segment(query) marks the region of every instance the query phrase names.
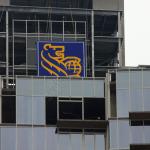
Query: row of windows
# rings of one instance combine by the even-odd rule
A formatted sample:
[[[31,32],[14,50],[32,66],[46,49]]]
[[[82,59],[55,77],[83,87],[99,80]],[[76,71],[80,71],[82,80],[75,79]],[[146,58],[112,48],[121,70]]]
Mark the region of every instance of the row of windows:
[[[57,123],[57,119],[63,119],[86,120],[105,120],[105,100],[101,98],[83,98],[85,99],[79,98],[64,98],[50,97],[46,97],[45,100],[45,121],[47,125],[54,125]],[[15,114],[20,112],[16,110],[16,108],[20,110],[21,109],[25,109],[20,105],[17,106],[17,105],[15,96],[2,96],[2,123],[18,123],[16,118],[17,114]],[[28,115],[32,116],[32,111],[31,109],[31,114]],[[29,105],[25,108],[28,109]],[[38,110],[39,112],[40,114],[40,110]],[[24,105],[26,104],[21,104]]]

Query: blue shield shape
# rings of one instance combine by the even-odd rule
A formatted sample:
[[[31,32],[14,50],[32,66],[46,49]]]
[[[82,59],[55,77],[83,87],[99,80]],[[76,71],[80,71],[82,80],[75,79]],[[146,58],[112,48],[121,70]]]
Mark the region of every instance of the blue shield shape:
[[[38,72],[39,76],[64,76],[69,77],[67,76],[76,77],[85,77],[85,47],[83,42],[60,42],[40,41],[37,43],[38,51]]]

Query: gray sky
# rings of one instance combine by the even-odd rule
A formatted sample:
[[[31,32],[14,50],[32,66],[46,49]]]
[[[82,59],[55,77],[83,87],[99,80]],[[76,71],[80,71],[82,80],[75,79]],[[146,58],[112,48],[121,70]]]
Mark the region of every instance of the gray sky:
[[[125,6],[125,43],[126,61],[126,66],[136,66],[140,64],[141,65],[150,65],[150,0],[124,0]]]

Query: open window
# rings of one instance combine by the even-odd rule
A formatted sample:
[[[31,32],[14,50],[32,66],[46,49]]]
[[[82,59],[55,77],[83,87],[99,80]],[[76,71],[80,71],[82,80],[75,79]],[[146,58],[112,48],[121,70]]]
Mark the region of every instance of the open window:
[[[81,120],[82,118],[82,103],[80,102],[59,102],[59,119],[77,119]]]
[[[84,98],[84,116],[85,120],[105,120],[105,99],[103,98]]]
[[[2,96],[2,123],[16,123],[16,100],[15,96]]]
[[[55,125],[57,122],[57,97],[46,97],[46,124],[49,125]]]

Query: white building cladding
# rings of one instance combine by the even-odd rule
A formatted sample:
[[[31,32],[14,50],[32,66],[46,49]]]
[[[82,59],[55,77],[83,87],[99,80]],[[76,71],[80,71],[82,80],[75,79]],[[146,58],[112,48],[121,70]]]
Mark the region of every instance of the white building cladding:
[[[40,149],[49,150],[62,150],[66,149],[93,150],[132,150],[132,145],[142,145],[140,146],[150,145],[150,119],[149,115],[150,109],[150,103],[149,99],[150,89],[150,82],[149,80],[150,70],[146,69],[133,68],[122,69],[110,70],[107,74],[106,78],[61,78],[39,77],[30,77],[18,76],[10,86],[12,89],[8,96],[8,90],[5,89],[5,78],[1,77],[1,111],[0,146],[1,150],[42,150]],[[105,127],[101,127],[103,122],[107,123]],[[98,128],[94,123],[91,127],[91,122],[98,124]],[[8,109],[5,112],[6,104]],[[71,125],[73,121],[75,125]],[[80,125],[75,123],[80,122]]]
[[[150,78],[150,72],[149,70],[141,69],[123,69],[121,70],[117,70],[116,73],[116,118],[114,119],[111,118],[109,122],[110,136],[110,148],[111,150],[115,149],[117,150],[126,149],[130,149],[130,144],[140,145],[141,144],[146,144],[144,145],[150,144],[150,115],[147,119],[147,117],[143,116],[150,111],[150,81],[149,76]],[[130,115],[131,114],[138,114],[139,116],[140,117],[135,118]],[[143,115],[141,118],[141,114]]]
[[[47,121],[47,118],[53,116],[53,114],[48,115],[46,109],[56,109],[54,108],[46,106],[49,99],[47,98],[54,98],[51,100],[56,103],[57,107],[56,114],[56,120],[65,120],[67,115],[62,118],[61,111],[62,105],[67,104],[73,104],[74,108],[82,110],[79,113],[79,117],[75,118],[68,118],[71,120],[82,121],[86,120],[90,120],[85,112],[87,111],[87,107],[86,103],[89,102],[93,105],[92,101],[95,102],[95,99],[102,102],[97,104],[102,104],[105,109],[105,101],[104,86],[105,78],[74,78],[76,79],[68,78],[59,78],[37,77],[17,77],[15,80],[16,87],[16,91],[15,95],[16,99],[14,110],[16,114],[15,115],[13,122],[8,122],[3,118],[7,118],[2,114],[2,125],[5,124],[5,126],[1,126],[0,131],[0,144],[1,150],[42,150],[40,149],[49,150],[62,150],[77,149],[81,150],[83,149],[90,150],[94,149],[99,150],[105,150],[105,133],[100,131],[100,129],[88,131],[88,129],[78,129],[66,131],[60,131],[57,127],[56,123],[50,122]],[[105,120],[105,114],[97,114],[100,115],[104,115],[104,116],[96,116],[96,120],[100,119]],[[5,99],[6,98],[2,98],[2,106]],[[74,112],[76,115],[76,110],[72,110],[72,113]],[[5,79],[6,78],[2,78],[3,84]],[[5,113],[3,108],[1,113]],[[66,110],[65,113],[71,113]],[[78,105],[82,106],[79,109]],[[4,94],[3,97],[7,97]],[[9,108],[9,103],[7,103]],[[73,115],[70,117],[74,117]],[[14,84],[11,85],[14,86]]]

